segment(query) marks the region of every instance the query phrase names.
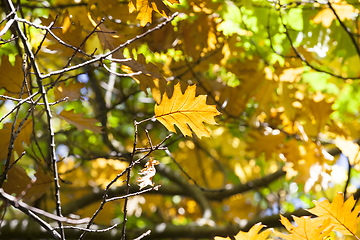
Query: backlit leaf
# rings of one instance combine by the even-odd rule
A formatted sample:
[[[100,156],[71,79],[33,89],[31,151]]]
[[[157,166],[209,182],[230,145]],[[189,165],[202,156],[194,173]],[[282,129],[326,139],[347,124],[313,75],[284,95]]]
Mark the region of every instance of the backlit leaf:
[[[166,6],[161,0],[155,0],[151,1],[147,0],[131,0],[129,3],[129,12],[131,13],[135,11],[139,11],[137,18],[140,22],[141,26],[145,26],[147,23],[151,23],[152,21],[152,13],[153,11],[157,12],[163,16],[164,17],[168,17],[170,12],[170,11]],[[170,1],[168,1],[172,4],[175,3],[179,3],[178,1],[174,0]]]
[[[329,235],[332,230],[333,226],[331,226],[331,220],[329,219],[315,218],[311,218],[308,216],[299,217],[293,216],[293,218],[297,226],[292,225],[287,218],[280,215],[281,219],[281,222],[285,227],[292,235],[287,235],[277,231],[276,230],[275,234],[280,237],[289,240],[322,240]]]
[[[84,114],[80,113],[74,113],[74,110],[67,111],[63,110],[58,116],[60,118],[71,124],[72,124],[80,131],[84,131],[82,130],[86,129],[90,130],[95,133],[100,133],[102,132],[101,127],[94,125],[99,121],[93,118],[84,118]]]
[[[210,133],[203,124],[203,122],[211,124],[216,124],[214,117],[220,114],[214,105],[206,105],[206,95],[202,95],[195,97],[196,85],[188,86],[184,94],[182,94],[180,85],[179,83],[175,85],[173,95],[170,100],[166,94],[164,94],[160,105],[155,105],[155,117],[170,131],[176,132],[174,125],[175,124],[185,136],[191,136],[191,129],[200,138],[204,136],[209,137]]]
[[[260,223],[256,224],[247,232],[240,231],[235,237],[236,240],[266,240],[271,231],[271,229],[267,229],[259,234],[259,231],[265,226]],[[215,240],[230,239],[230,238],[215,237]]]
[[[314,201],[315,207],[306,211],[318,216],[319,218],[324,219],[330,218],[331,222],[334,226],[334,230],[339,232],[345,235],[351,235],[355,236],[359,220],[358,214],[360,210],[360,206],[358,206],[353,210],[352,210],[356,202],[352,196],[344,202],[344,198],[342,193],[337,193],[332,203],[327,200],[320,202]]]

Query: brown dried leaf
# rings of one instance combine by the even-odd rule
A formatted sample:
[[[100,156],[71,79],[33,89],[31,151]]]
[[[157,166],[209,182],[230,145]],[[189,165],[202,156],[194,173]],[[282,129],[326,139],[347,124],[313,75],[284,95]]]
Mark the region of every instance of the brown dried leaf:
[[[76,100],[80,98],[81,96],[80,89],[81,89],[86,85],[83,83],[69,83],[67,86],[65,82],[61,82],[58,87],[56,87],[54,92],[55,94],[55,99],[58,100],[65,99],[63,98],[68,97],[70,101]]]
[[[96,126],[95,124],[99,121],[93,118],[84,118],[84,114],[82,113],[74,113],[74,110],[67,111],[63,110],[58,116],[60,118],[71,124],[72,124],[80,131],[84,131],[82,130],[87,129],[95,133],[101,133],[102,131],[102,127]]]
[[[152,157],[151,157],[149,161],[148,161],[143,169],[139,171],[139,175],[140,175],[144,176],[139,178],[138,177],[137,182],[140,188],[140,190],[147,186],[154,186],[154,182],[153,184],[152,179],[155,176],[156,172],[155,165],[157,165],[160,163]]]

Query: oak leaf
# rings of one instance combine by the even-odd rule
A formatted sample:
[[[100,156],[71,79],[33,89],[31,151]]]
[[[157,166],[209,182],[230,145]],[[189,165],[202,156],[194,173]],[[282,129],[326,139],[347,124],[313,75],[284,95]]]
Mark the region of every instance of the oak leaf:
[[[3,183],[2,189],[3,187],[4,191],[10,194],[20,195],[23,190],[27,189],[27,186],[31,183],[31,179],[30,178],[27,174],[24,168],[21,167],[16,164],[11,167],[7,174],[7,181]]]
[[[207,95],[200,95],[195,98],[196,85],[188,86],[184,94],[182,94],[180,85],[179,83],[175,85],[173,94],[170,100],[166,94],[164,94],[160,105],[155,105],[155,118],[158,120],[170,131],[176,132],[174,125],[175,124],[185,136],[191,136],[191,129],[200,138],[204,136],[209,137],[211,132],[203,125],[203,122],[210,124],[216,124],[214,117],[220,114],[214,105],[207,105],[206,102]]]
[[[70,101],[79,99],[81,96],[80,89],[81,89],[86,85],[83,83],[70,83],[67,85],[63,82],[61,82],[57,88],[56,87],[54,92],[55,94],[55,99],[58,100],[65,99],[63,98],[68,97]]]
[[[35,175],[36,179],[36,180],[31,186],[27,193],[25,195],[23,199],[26,202],[30,202],[34,201],[39,198],[48,191],[51,186],[53,182],[53,178],[50,173],[49,171],[44,171],[39,165],[39,167]]]
[[[170,12],[170,11],[164,3],[160,0],[131,0],[129,3],[129,12],[131,13],[135,11],[139,11],[139,12],[136,19],[140,20],[140,26],[144,26],[148,23],[152,23],[152,13],[153,11],[157,12],[163,16],[164,17],[168,17]],[[172,4],[175,3],[179,3],[179,1],[175,0],[172,0],[168,1]]]
[[[74,110],[67,111],[63,110],[58,116],[60,118],[71,124],[72,124],[80,131],[84,131],[82,130],[87,129],[95,133],[101,133],[102,131],[100,126],[96,126],[95,124],[99,121],[93,118],[84,118],[83,113],[75,113]]]
[[[281,222],[285,227],[292,235],[287,235],[277,231],[275,233],[276,236],[289,240],[322,240],[329,235],[333,228],[331,225],[331,221],[329,218],[325,219],[319,218],[311,218],[308,216],[299,217],[293,216],[293,218],[297,226],[292,225],[287,218],[280,215],[281,219]]]
[[[29,146],[30,144],[32,131],[33,129],[33,124],[32,120],[26,120],[22,126],[21,130],[18,134],[13,146],[14,151],[15,151],[20,155],[24,150],[24,148],[23,143],[24,143]],[[3,129],[0,129],[0,136],[2,136],[0,139],[0,158],[1,160],[6,158],[8,153],[8,149],[11,136],[11,133],[12,123],[5,123]],[[19,125],[18,123],[15,128],[15,132],[18,129]],[[14,156],[14,154],[12,154],[12,159],[10,160],[13,160]]]
[[[360,206],[358,206],[353,210],[352,210],[356,202],[352,196],[344,202],[344,198],[342,193],[337,193],[332,203],[327,200],[320,202],[314,201],[315,207],[311,209],[307,210],[309,212],[313,214],[318,216],[319,218],[324,219],[330,218],[331,222],[334,226],[334,230],[339,232],[345,235],[351,235],[355,236],[359,220],[358,214],[360,210]]]
[[[259,223],[257,224],[256,224],[247,232],[240,231],[235,237],[236,240],[266,240],[271,231],[271,229],[268,229],[264,231],[259,234],[259,231],[265,226],[260,223]],[[217,240],[230,239],[230,238],[215,237],[215,240]]]
[[[15,62],[14,66],[11,64],[7,56],[4,54],[1,59],[0,72],[0,89],[4,88],[6,91],[6,95],[11,96],[16,96],[18,97],[24,80],[22,68],[22,58],[17,55],[15,58]],[[23,97],[27,96],[26,92],[27,92],[25,87],[24,89],[24,93]]]
[[[142,74],[131,76],[135,81],[140,84],[140,89],[147,94],[147,88],[151,89],[152,96],[157,103],[161,103],[161,96],[166,92],[170,92],[168,85],[167,87],[167,82],[160,72],[156,65],[152,64],[151,62],[147,63],[144,55],[140,53],[137,57],[137,61],[131,60],[139,66],[134,65],[136,64],[128,65],[128,61],[120,68],[125,72],[131,74],[140,71],[142,72]]]
[[[36,180],[30,178],[27,174],[24,168],[16,164],[11,167],[8,173],[6,182],[4,182],[3,187],[4,191],[10,194],[14,194],[17,196],[21,196],[21,199],[26,202],[32,202],[40,198],[44,194],[46,193],[51,186],[53,182],[53,178],[49,172],[45,172],[40,166],[35,174]]]

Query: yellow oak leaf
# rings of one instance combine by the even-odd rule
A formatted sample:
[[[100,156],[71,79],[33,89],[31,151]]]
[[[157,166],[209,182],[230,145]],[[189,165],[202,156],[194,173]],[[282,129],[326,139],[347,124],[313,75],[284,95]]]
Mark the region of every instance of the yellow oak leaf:
[[[139,11],[139,12],[136,19],[140,20],[140,25],[144,27],[147,23],[151,23],[152,21],[152,13],[153,11],[157,12],[163,16],[164,17],[168,17],[170,12],[170,11],[163,2],[164,1],[158,0],[151,0],[153,1],[145,0],[131,0],[129,3],[129,12],[131,13],[135,11]],[[176,0],[173,0],[169,1],[171,4],[176,3],[180,3]]]
[[[271,229],[267,229],[259,234],[259,231],[265,226],[260,223],[256,224],[247,232],[240,231],[235,237],[236,240],[266,240],[271,231]],[[215,237],[215,240],[231,239],[232,238]]]
[[[175,85],[173,95],[170,99],[164,93],[161,105],[155,105],[155,118],[158,120],[170,131],[176,132],[174,125],[175,124],[185,136],[191,136],[191,129],[200,138],[204,136],[209,137],[211,132],[203,125],[203,122],[210,124],[216,124],[214,117],[220,114],[214,105],[207,105],[206,102],[207,95],[200,95],[195,98],[196,85],[188,86],[184,94],[182,94],[180,85],[179,83]]]
[[[308,216],[299,217],[293,216],[293,218],[297,226],[292,225],[287,218],[280,215],[281,219],[281,222],[285,227],[292,235],[287,235],[277,231],[275,233],[276,236],[289,240],[322,240],[326,237],[332,232],[333,226],[331,226],[331,221],[329,218],[325,219],[319,218],[311,218]]]
[[[63,98],[68,97],[70,101],[79,99],[81,96],[80,89],[81,89],[86,85],[83,83],[74,83],[70,82],[70,83],[66,85],[64,82],[61,82],[58,87],[56,87],[54,92],[55,96],[55,99],[58,100],[65,99]]]
[[[58,116],[59,118],[64,120],[69,123],[74,125],[79,131],[84,131],[82,130],[87,129],[95,133],[100,133],[102,132],[102,128],[99,126],[94,125],[99,121],[93,118],[84,118],[83,113],[74,113],[74,110],[67,111],[63,110]]]
[[[345,235],[351,235],[355,236],[359,220],[358,214],[360,210],[360,206],[357,206],[353,211],[353,208],[356,202],[352,196],[344,202],[344,198],[342,193],[337,193],[332,203],[327,200],[321,201],[323,202],[314,201],[315,207],[311,209],[307,210],[309,212],[313,214],[318,216],[319,218],[324,219],[331,218],[331,224],[334,225],[334,230],[339,232]]]
[[[1,59],[0,72],[0,89],[4,88],[6,91],[6,95],[11,96],[19,96],[23,82],[24,79],[22,67],[22,58],[17,55],[15,58],[15,62],[14,66],[11,64],[7,56],[4,54]],[[27,91],[25,87],[24,89],[24,93],[23,97],[27,97]]]

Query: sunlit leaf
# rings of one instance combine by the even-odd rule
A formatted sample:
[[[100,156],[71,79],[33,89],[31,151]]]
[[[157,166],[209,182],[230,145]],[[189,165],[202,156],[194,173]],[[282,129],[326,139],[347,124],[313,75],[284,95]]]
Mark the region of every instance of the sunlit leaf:
[[[240,231],[234,238],[237,240],[263,240],[267,239],[268,235],[271,233],[271,229],[267,229],[264,231],[260,233],[258,232],[265,226],[260,223],[259,223],[257,224],[256,224],[247,232]],[[232,239],[230,238],[229,238],[215,237],[215,240]]]
[[[290,223],[288,219],[280,215],[281,219],[281,222],[284,226],[292,235],[287,235],[277,231],[276,230],[275,234],[280,237],[289,240],[322,240],[329,235],[332,230],[333,226],[331,224],[331,220],[329,219],[315,218],[311,218],[308,216],[299,217],[293,216],[293,218],[296,224],[295,226]]]
[[[196,85],[188,86],[184,94],[182,94],[180,84],[175,84],[173,96],[169,99],[165,93],[160,105],[155,105],[155,117],[170,131],[176,132],[174,125],[176,125],[185,136],[191,136],[191,129],[200,138],[204,136],[209,137],[210,133],[203,124],[203,122],[210,124],[216,124],[214,117],[220,114],[217,110],[215,106],[209,105],[206,104],[206,95],[202,95],[195,97]]]
[[[135,11],[138,11],[137,19],[141,21],[140,22],[141,26],[145,26],[147,23],[151,23],[152,21],[152,13],[153,11],[157,12],[163,16],[164,17],[168,17],[170,12],[170,11],[162,1],[163,0],[156,0],[152,1],[144,0],[131,0],[129,3],[129,12],[131,13]],[[172,3],[170,4],[176,3],[180,3],[176,0],[172,0],[168,2]]]
[[[306,210],[322,219],[326,219],[330,218],[331,222],[334,226],[334,230],[339,232],[345,235],[351,235],[355,236],[356,235],[359,219],[358,215],[360,210],[360,206],[358,206],[353,210],[354,206],[356,202],[353,196],[349,197],[344,203],[344,198],[342,193],[337,193],[332,203],[327,200],[321,201],[323,202],[314,201],[315,207],[311,209]]]

